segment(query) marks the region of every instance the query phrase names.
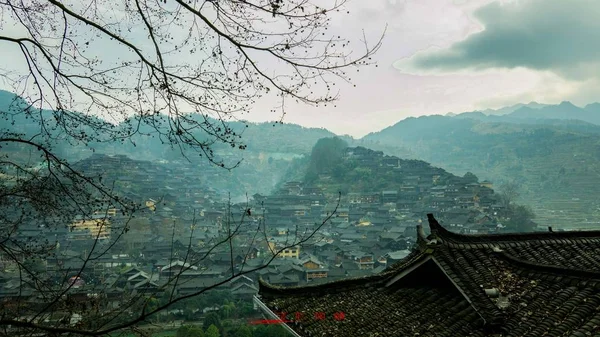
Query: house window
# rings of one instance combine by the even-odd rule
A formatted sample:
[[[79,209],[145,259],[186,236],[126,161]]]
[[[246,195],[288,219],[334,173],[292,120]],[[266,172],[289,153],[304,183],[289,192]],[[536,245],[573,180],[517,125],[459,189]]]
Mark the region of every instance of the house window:
[[[296,254],[297,251],[295,250],[291,250],[292,255],[293,254]]]

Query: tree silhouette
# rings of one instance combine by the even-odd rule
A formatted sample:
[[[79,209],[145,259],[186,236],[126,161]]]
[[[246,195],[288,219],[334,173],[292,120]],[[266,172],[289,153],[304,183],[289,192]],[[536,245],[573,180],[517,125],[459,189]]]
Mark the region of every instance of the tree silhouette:
[[[531,207],[524,205],[510,205],[510,220],[508,223],[508,227],[516,231],[521,232],[530,232],[535,230],[536,224],[532,221],[536,216],[534,212]]]
[[[313,181],[317,178],[319,174],[329,173],[339,164],[343,156],[343,150],[347,148],[348,146],[347,142],[337,137],[332,137],[326,138],[319,139],[312,149],[310,160],[305,179],[308,181]]]
[[[474,174],[470,172],[467,172],[463,177],[464,181],[467,183],[477,183],[478,181],[478,177]]]
[[[232,243],[241,232],[251,230],[243,225],[247,212],[242,211],[238,223],[228,227],[227,232],[206,251],[201,252],[192,248],[191,237],[186,246],[180,247],[172,243],[169,264],[177,263],[180,268],[174,273],[160,276],[164,283],[160,286],[153,284],[151,275],[143,286],[132,289],[126,287],[115,294],[112,288],[118,283],[109,283],[88,267],[111,252],[111,248],[127,233],[127,223],[122,227],[115,226],[117,236],[111,242],[104,242],[97,236],[91,240],[88,251],[77,257],[72,269],[40,272],[40,268],[32,269],[36,258],[58,259],[64,257],[54,244],[37,240],[25,244],[22,237],[12,237],[10,232],[1,245],[3,261],[7,261],[16,269],[11,272],[20,276],[16,296],[3,303],[1,310],[0,326],[7,334],[20,335],[46,335],[69,334],[89,336],[100,336],[125,330],[137,331],[139,326],[150,323],[161,312],[175,304],[208,292],[226,284],[238,276],[249,274],[265,268],[285,250],[307,242],[336,214],[341,196],[339,194],[334,211],[312,230],[297,230],[284,246],[272,251],[263,264],[257,267],[249,268],[245,265],[252,248],[257,245],[266,246],[268,241],[266,226],[262,221],[254,233],[244,254],[241,265],[230,269],[231,274],[203,288],[196,289],[191,293],[178,293],[179,287],[190,281],[185,274],[207,259],[213,251],[228,251],[233,254]],[[209,312],[204,319],[205,329],[212,324],[222,329],[218,313]]]
[[[504,209],[508,211],[510,206],[518,199],[520,195],[519,190],[519,185],[515,181],[511,182],[507,182],[501,185],[499,189],[500,200],[501,204],[504,208]]]
[[[26,1],[5,0],[0,2],[1,24],[12,29],[0,31],[0,46],[14,55],[9,69],[0,68],[0,79],[19,96],[0,93],[0,258],[4,270],[2,277],[10,276],[16,283],[0,281],[4,290],[14,292],[0,307],[0,329],[7,335],[105,335],[127,329],[133,330],[173,304],[212,290],[239,275],[252,272],[231,270],[231,276],[191,294],[181,295],[175,290],[183,281],[180,276],[220,247],[231,247],[244,222],[230,223],[229,232],[204,253],[193,249],[191,239],[176,246],[173,237],[169,261],[183,260],[183,267],[160,286],[149,280],[132,290],[125,283],[117,293],[108,284],[107,276],[94,270],[102,260],[115,252],[122,238],[129,233],[132,219],[153,211],[152,207],[119,195],[115,186],[102,180],[102,174],[87,177],[66,160],[66,156],[84,149],[109,149],[115,146],[135,146],[136,142],[156,140],[178,150],[183,157],[200,156],[221,167],[234,168],[239,162],[225,162],[214,150],[220,146],[244,149],[241,132],[233,130],[228,123],[249,112],[256,100],[266,95],[277,97],[282,118],[288,100],[311,104],[330,104],[336,100],[335,81],[349,81],[348,68],[366,65],[382,40],[370,45],[364,40],[364,51],[357,53],[346,38],[328,33],[330,15],[343,11],[344,0],[323,8],[304,0],[274,1],[197,1],[93,0],[83,3],[38,0]],[[85,224],[90,234],[79,242],[77,250],[61,247],[56,239]],[[308,240],[312,233],[301,233],[286,249]],[[264,235],[264,225],[256,230],[255,245]],[[41,261],[57,261],[49,271]],[[105,234],[110,227],[110,240]]]
[[[380,46],[381,39],[371,46],[364,40],[364,52],[358,53],[351,47],[352,41],[327,32],[332,14],[343,11],[345,1],[334,2],[328,7],[316,6],[305,0],[273,1],[188,1],[178,0],[160,1],[130,0],[110,1],[94,0],[81,4],[69,4],[54,0],[35,0],[26,2],[7,0],[1,3],[3,25],[14,25],[16,34],[0,34],[0,43],[21,57],[13,60],[15,69],[0,71],[4,80],[26,99],[25,116],[40,123],[40,136],[46,136],[56,129],[73,140],[84,143],[103,141],[126,141],[136,134],[154,133],[161,141],[182,149],[187,149],[225,166],[223,162],[215,157],[211,147],[217,143],[243,148],[239,133],[231,129],[226,122],[239,117],[250,110],[256,100],[267,94],[280,98],[279,108],[283,117],[286,99],[312,104],[328,104],[336,100],[338,94],[332,87],[335,80],[349,81],[348,68],[368,64],[371,56]],[[126,121],[119,128],[106,121]],[[35,108],[52,110],[45,116]]]

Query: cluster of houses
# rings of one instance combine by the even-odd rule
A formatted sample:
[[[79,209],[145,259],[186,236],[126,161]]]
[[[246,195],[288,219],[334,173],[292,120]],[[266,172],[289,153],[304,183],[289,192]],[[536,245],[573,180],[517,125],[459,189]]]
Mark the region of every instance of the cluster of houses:
[[[264,264],[274,251],[278,258],[254,274],[273,285],[301,285],[306,283],[327,282],[338,279],[376,274],[409,254],[417,237],[416,226],[426,219],[426,214],[433,213],[451,230],[463,233],[492,233],[502,231],[503,226],[497,220],[496,215],[501,209],[490,181],[478,182],[474,176],[457,177],[421,161],[413,160],[404,160],[359,147],[347,149],[345,156],[367,167],[374,173],[384,175],[393,172],[402,177],[401,182],[393,189],[371,192],[353,192],[340,196],[327,194],[318,186],[293,181],[284,183],[276,193],[268,196],[254,194],[252,207],[265,226],[268,245],[267,256],[245,264],[254,267]]]
[[[271,284],[284,286],[326,282],[345,278],[377,274],[408,255],[416,240],[416,226],[426,219],[426,213],[435,213],[445,226],[459,232],[486,233],[498,231],[501,226],[493,216],[499,209],[491,183],[458,177],[420,161],[402,160],[362,148],[355,148],[347,151],[345,156],[370,167],[375,172],[395,172],[403,178],[398,188],[379,191],[348,193],[340,197],[324,193],[322,187],[298,182],[286,182],[276,193],[267,196],[256,194],[246,203],[231,205],[223,195],[207,187],[197,178],[197,172],[187,166],[171,167],[154,165],[120,156],[97,155],[79,164],[85,173],[103,175],[105,180],[114,180],[116,186],[125,196],[147,206],[134,221],[112,207],[87,219],[74,214],[72,223],[62,228],[40,228],[34,224],[24,226],[17,235],[24,240],[36,236],[53,245],[54,252],[34,266],[42,273],[52,276],[54,282],[73,282],[73,295],[84,299],[91,293],[98,293],[98,289],[116,305],[124,294],[159,293],[177,277],[176,293],[183,296],[196,293],[217,283],[240,299],[250,299],[258,290],[257,281],[261,278]],[[40,296],[33,288],[18,280],[18,273],[10,258],[0,254],[0,301],[7,303],[27,297],[34,299]],[[94,256],[107,247],[111,247],[107,253]],[[232,236],[231,245],[222,239]],[[228,280],[239,271],[245,274]]]

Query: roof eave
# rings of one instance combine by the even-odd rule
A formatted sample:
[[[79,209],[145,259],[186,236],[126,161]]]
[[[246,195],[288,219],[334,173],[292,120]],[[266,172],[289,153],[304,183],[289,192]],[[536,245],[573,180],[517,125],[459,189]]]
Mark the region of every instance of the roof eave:
[[[257,307],[271,319],[277,319],[275,320],[282,319],[275,313],[263,302],[260,299],[257,295],[253,295],[253,300]],[[280,324],[293,336],[296,337],[303,337],[299,334],[292,328],[289,325],[282,321]]]

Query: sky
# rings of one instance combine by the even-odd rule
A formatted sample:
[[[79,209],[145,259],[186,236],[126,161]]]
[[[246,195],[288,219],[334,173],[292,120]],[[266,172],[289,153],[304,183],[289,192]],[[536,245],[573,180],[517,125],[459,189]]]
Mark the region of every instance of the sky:
[[[505,1],[474,0],[370,0],[366,1],[353,1],[348,5],[350,14],[335,20],[333,28],[357,37],[363,28],[368,36],[375,37],[387,25],[383,46],[375,56],[378,66],[364,69],[352,78],[357,87],[343,85],[336,107],[308,107],[304,105],[289,105],[284,122],[314,127],[324,127],[338,134],[347,134],[357,137],[382,129],[407,117],[494,108],[535,101],[541,103],[556,104],[566,100],[580,106],[600,100],[600,25],[600,2],[592,0],[537,0]],[[277,118],[266,114],[260,103],[249,119],[255,121]]]
[[[349,13],[332,17],[331,32],[357,42],[364,34],[369,42],[375,42],[385,29],[383,45],[373,58],[377,65],[364,68],[351,76],[353,84],[336,83],[341,95],[335,105],[316,107],[288,102],[284,123],[295,123],[310,127],[324,127],[336,133],[360,137],[387,127],[407,117],[494,108],[535,101],[539,103],[556,104],[566,100],[580,106],[600,100],[600,27],[600,0],[349,0],[346,8]],[[258,101],[249,114],[245,114],[242,118],[255,122],[280,120],[280,111],[270,111],[278,103],[271,96]],[[95,53],[104,58],[123,57],[116,53],[108,41],[96,45]],[[15,46],[8,47],[0,45],[0,59],[17,59],[21,53]],[[2,31],[15,36],[23,34],[13,25],[4,21]],[[151,48],[151,43],[141,41],[143,46]],[[17,69],[16,62],[4,64]]]

